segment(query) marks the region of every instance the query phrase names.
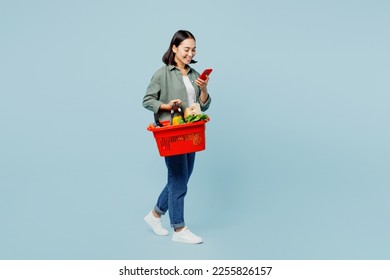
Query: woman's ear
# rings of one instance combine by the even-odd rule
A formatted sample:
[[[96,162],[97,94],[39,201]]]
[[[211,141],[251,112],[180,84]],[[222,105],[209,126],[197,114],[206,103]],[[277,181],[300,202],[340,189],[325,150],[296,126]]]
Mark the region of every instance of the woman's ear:
[[[174,52],[176,54],[177,53],[177,49],[178,49],[174,44],[172,47],[173,54]]]

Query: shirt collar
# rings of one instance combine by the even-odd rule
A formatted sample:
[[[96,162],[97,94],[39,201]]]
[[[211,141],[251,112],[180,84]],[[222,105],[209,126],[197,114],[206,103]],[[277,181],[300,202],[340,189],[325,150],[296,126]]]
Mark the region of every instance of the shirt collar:
[[[179,70],[176,66],[172,65],[168,65],[169,72],[170,71],[171,71],[175,69],[178,69]],[[188,65],[187,64],[188,70],[187,74],[188,73],[190,73],[193,69]]]

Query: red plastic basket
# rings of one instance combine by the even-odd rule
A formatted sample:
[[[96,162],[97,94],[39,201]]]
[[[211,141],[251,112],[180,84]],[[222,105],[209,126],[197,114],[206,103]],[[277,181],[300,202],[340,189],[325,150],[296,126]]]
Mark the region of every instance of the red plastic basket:
[[[149,126],[147,129],[152,132],[153,132],[159,152],[160,156],[169,156],[190,153],[205,150],[205,125],[207,121],[201,121],[183,124],[174,125],[170,125],[170,121],[160,121],[165,126],[161,127],[157,127]]]

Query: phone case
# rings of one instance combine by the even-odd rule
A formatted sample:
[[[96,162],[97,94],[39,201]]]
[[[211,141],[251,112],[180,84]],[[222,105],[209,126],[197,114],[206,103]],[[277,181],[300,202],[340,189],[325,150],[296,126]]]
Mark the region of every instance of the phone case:
[[[210,68],[206,68],[208,69],[205,69],[199,77],[200,79],[205,80],[206,80],[207,77],[205,77],[210,75],[210,73],[214,70]]]

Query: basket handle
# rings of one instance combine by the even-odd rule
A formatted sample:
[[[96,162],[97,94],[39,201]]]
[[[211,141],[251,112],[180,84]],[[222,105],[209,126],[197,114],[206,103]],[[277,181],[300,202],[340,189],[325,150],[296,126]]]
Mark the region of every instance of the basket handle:
[[[184,113],[179,105],[175,102],[172,107],[171,110],[171,118],[170,122],[171,126],[173,124],[173,120],[175,111],[176,108],[177,110],[181,116],[184,122],[186,122],[184,115]]]
[[[154,117],[155,123],[158,127],[163,127],[163,124],[160,123],[158,113],[154,113]]]
[[[180,106],[175,102],[171,108],[171,118],[170,122],[171,126],[173,124],[173,120],[175,112],[176,108],[177,110],[181,116],[184,122],[186,122],[184,115],[184,113]],[[158,113],[154,113],[154,117],[155,123],[158,127],[163,127],[163,123],[162,125],[160,121],[159,122],[159,117]]]

